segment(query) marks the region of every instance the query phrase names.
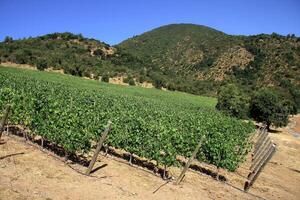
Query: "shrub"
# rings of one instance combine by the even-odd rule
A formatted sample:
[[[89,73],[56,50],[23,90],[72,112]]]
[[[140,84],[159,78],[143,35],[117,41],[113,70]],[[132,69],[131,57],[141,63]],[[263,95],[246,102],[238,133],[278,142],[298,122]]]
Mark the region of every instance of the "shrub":
[[[13,38],[9,36],[6,36],[3,42],[6,43],[11,43],[13,40]]]
[[[104,74],[101,79],[101,81],[105,82],[109,82],[109,75],[108,74]]]
[[[134,80],[131,76],[127,76],[129,77],[124,78],[123,82],[124,80],[124,83],[128,83],[128,84],[133,86],[136,85]]]
[[[227,115],[239,118],[247,118],[249,107],[248,99],[236,85],[232,84],[228,84],[221,87],[220,88],[218,92],[218,102],[216,106],[217,109],[222,111]]]
[[[135,84],[135,82],[133,78],[131,78],[130,80],[129,78],[129,82],[128,80],[129,85],[134,86]]]
[[[47,68],[47,61],[44,59],[40,59],[38,60],[36,65],[37,69],[42,71]]]

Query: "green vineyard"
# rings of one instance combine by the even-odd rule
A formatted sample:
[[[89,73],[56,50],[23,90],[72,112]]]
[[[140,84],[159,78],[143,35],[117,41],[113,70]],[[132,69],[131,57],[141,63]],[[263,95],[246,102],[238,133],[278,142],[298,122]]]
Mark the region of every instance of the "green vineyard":
[[[160,91],[155,89],[150,89],[112,85],[70,76],[45,72],[0,67],[0,107],[2,111],[8,103],[13,107],[9,120],[10,124],[20,124],[26,126],[36,134],[62,147],[69,153],[75,153],[88,152],[91,148],[91,144],[98,139],[109,119],[113,122],[112,129],[105,143],[109,145],[158,162],[168,166],[176,164],[176,155],[190,156],[201,137],[205,134],[205,140],[198,154],[196,159],[234,171],[250,149],[248,138],[254,130],[254,124],[225,116],[214,109],[216,102],[213,98],[196,96],[177,92]],[[167,156],[160,156],[163,150]]]

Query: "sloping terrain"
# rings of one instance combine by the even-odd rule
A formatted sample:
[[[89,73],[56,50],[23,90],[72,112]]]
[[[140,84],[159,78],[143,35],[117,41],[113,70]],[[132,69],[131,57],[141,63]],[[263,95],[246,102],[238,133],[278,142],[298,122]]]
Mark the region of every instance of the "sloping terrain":
[[[243,159],[250,146],[247,139],[255,131],[252,122],[247,122],[226,116],[214,109],[216,99],[182,93],[132,87],[118,86],[61,74],[0,67],[0,106],[2,110],[10,103],[12,108],[10,124],[23,125],[31,130],[30,136],[39,136],[60,146],[68,154],[78,153],[83,154],[89,152],[100,133],[108,122],[112,121],[112,128],[110,136],[106,141],[107,145],[124,150],[133,154],[155,161],[156,165],[162,164],[169,166],[176,164],[176,155],[189,156],[200,139],[205,137],[205,143],[199,151],[197,158],[233,171]],[[159,152],[166,152],[162,157]],[[220,143],[227,144],[220,147]]]
[[[111,77],[119,73],[125,73],[135,67],[135,62],[140,64],[138,60],[133,58],[129,55],[126,55],[116,49],[105,43],[94,39],[84,38],[81,34],[77,35],[67,32],[63,33],[55,33],[33,38],[22,39],[18,40],[10,40],[8,37],[4,42],[0,43],[0,62],[10,62],[18,64],[28,64],[42,70],[49,68],[58,69],[63,69],[65,73],[80,76],[84,76],[96,79],[100,76],[114,72],[114,74],[110,74]],[[126,68],[122,65],[126,63]]]
[[[14,40],[8,37],[0,45],[0,61],[36,66],[40,69],[50,68],[63,69],[65,73],[97,79],[104,77],[125,77],[127,82],[138,83],[151,82],[157,88],[166,88],[170,90],[177,90],[197,94],[215,96],[220,85],[227,82],[234,82],[246,90],[251,91],[262,86],[274,86],[287,91],[294,97],[295,90],[300,90],[300,38],[293,35],[282,36],[275,33],[250,36],[233,36],[205,26],[190,24],[172,24],[163,26],[126,40],[115,46],[111,46],[97,40],[86,38],[81,35],[75,35],[71,33],[55,33],[33,38]]]
[[[142,59],[148,57],[153,64],[165,69],[169,69],[176,72],[182,72],[186,68],[190,68],[190,70],[198,70],[207,67],[218,57],[224,52],[230,48],[235,46],[241,43],[239,39],[208,27],[190,24],[173,24],[171,25],[163,26],[143,34],[124,41],[118,46],[124,50]]]
[[[275,155],[265,168],[260,176],[250,190],[248,194],[226,184],[214,180],[209,176],[191,171],[187,172],[186,176],[180,185],[176,186],[171,183],[167,183],[160,178],[152,174],[141,169],[137,169],[124,163],[126,161],[109,156],[110,157],[99,156],[100,161],[96,162],[95,168],[103,166],[91,175],[94,177],[89,177],[79,174],[48,151],[42,151],[37,147],[27,142],[22,138],[10,135],[8,138],[5,133],[0,149],[0,199],[6,200],[15,199],[100,199],[209,199],[289,199],[294,200],[299,199],[300,194],[299,191],[300,177],[299,168],[300,162],[299,157],[300,143],[299,138],[292,135],[284,128],[271,135],[272,140],[277,144],[278,150]],[[242,189],[244,178],[236,173],[227,174],[228,182],[237,188]],[[300,117],[298,116],[294,119],[297,120],[296,125],[291,128],[294,130],[298,130],[300,123]],[[181,171],[177,168],[173,168],[174,176],[178,176]],[[82,166],[72,164],[71,166],[79,170],[84,171]],[[237,173],[242,173],[245,169],[240,169]]]
[[[249,36],[234,36],[226,34],[208,27],[190,24],[173,24],[164,26],[126,40],[117,46],[126,52],[135,56],[142,60],[146,58],[150,59],[157,71],[161,71],[164,76],[162,85],[168,88],[183,89],[192,93],[203,92],[211,90],[215,91],[222,82],[234,82],[243,87],[254,89],[258,87],[270,85],[280,87],[285,87],[285,84],[294,84],[297,89],[299,89],[300,79],[300,39],[293,35],[283,36],[274,33],[270,35],[264,34]],[[172,79],[176,76],[176,80]]]

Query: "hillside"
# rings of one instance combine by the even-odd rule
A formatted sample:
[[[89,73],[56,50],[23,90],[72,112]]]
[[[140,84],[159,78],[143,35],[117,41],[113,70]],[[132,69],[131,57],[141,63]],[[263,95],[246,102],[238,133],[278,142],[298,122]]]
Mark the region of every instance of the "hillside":
[[[129,55],[125,54],[105,43],[94,39],[84,38],[81,34],[77,35],[67,32],[63,33],[55,33],[33,38],[22,39],[18,40],[12,40],[12,38],[8,37],[0,44],[0,62],[11,62],[19,64],[28,64],[34,66],[42,70],[46,68],[63,69],[65,73],[80,76],[84,76],[97,79],[100,76],[107,74],[110,76],[114,76],[119,72],[128,73],[137,65],[133,62],[137,62],[140,66],[138,59],[133,58]],[[122,66],[122,63],[126,63],[126,67]]]
[[[4,42],[0,43],[0,56],[1,62],[25,63],[37,66],[41,69],[51,67],[58,69],[63,69],[65,73],[80,76],[85,76],[97,79],[103,77],[124,77],[127,82],[135,83],[152,82],[157,89],[163,87],[169,89],[210,96],[215,96],[219,86],[227,82],[234,82],[248,92],[264,86],[274,86],[286,93],[289,98],[297,99],[296,101],[300,106],[300,38],[293,35],[283,36],[274,33],[270,35],[264,34],[252,36],[233,36],[205,26],[189,24],[173,24],[163,26],[126,40],[115,46],[111,46],[102,42],[69,33],[56,33],[38,37],[19,40],[13,40],[8,37]]]
[[[134,56],[141,60],[144,58],[150,58],[153,66],[155,66],[155,71],[159,71],[163,74],[160,78],[160,84],[169,89],[181,90],[198,94],[215,95],[219,86],[225,83],[231,82],[236,84],[247,92],[250,92],[264,86],[270,86],[275,87],[285,93],[287,97],[292,99],[300,106],[300,38],[293,35],[282,36],[275,33],[270,35],[264,34],[249,36],[236,36],[228,35],[219,31],[203,26],[188,24],[173,24],[164,26],[126,40],[117,46],[125,52]]]
[[[180,74],[186,74],[191,71],[195,72],[204,70],[210,67],[217,58],[224,52],[229,49],[238,45],[242,42],[238,37],[234,37],[208,27],[190,24],[173,24],[158,28],[127,40],[118,45],[123,50],[142,59],[147,56],[154,65],[158,66],[164,70],[170,70]]]
[[[293,84],[299,86],[300,68],[300,39],[292,35],[287,36],[283,36],[275,34],[270,35],[264,34],[253,36],[232,36],[210,28],[203,26],[188,24],[173,24],[164,26],[126,40],[117,46],[126,52],[135,56],[142,60],[144,57],[151,58],[151,62],[167,75],[170,74],[187,78],[186,81],[194,82],[193,86],[201,85],[201,81],[205,80],[215,83],[219,83],[223,81],[236,81],[243,85],[258,87],[265,85],[279,85],[281,80],[286,78]],[[173,80],[166,80],[166,86]],[[194,88],[196,90],[201,88]]]

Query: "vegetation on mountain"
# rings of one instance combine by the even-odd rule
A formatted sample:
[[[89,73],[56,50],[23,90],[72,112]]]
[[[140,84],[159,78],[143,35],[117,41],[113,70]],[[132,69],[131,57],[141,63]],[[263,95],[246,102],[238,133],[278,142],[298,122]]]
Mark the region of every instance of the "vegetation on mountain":
[[[294,102],[298,110],[300,109],[299,97],[300,85],[300,38],[293,35],[282,36],[275,33],[270,35],[264,34],[249,36],[231,36],[207,27],[188,24],[174,24],[161,27],[124,41],[118,47],[142,60],[144,57],[151,58],[152,63],[157,67],[156,71],[160,71],[163,75],[160,84],[166,87],[172,86],[172,89],[198,94],[212,95],[215,96],[220,86],[229,83],[233,83],[251,97],[253,91],[255,91],[262,87],[266,87],[271,86],[276,89],[285,93],[285,98]]]
[[[249,97],[246,96],[236,85],[232,84],[228,84],[220,87],[220,89],[218,92],[218,102],[216,106],[217,109],[222,111],[226,114],[230,116],[244,119],[248,117],[250,115],[248,114],[249,108]]]
[[[9,62],[33,65],[42,70],[46,68],[63,69],[65,73],[80,76],[85,76],[97,79],[101,77],[109,77],[104,79],[119,76],[130,77],[137,82],[149,81],[157,88],[164,88],[196,94],[211,96],[217,96],[217,92],[222,85],[229,83],[234,84],[248,95],[260,88],[271,86],[285,95],[295,106],[299,110],[300,104],[300,38],[293,35],[282,36],[275,33],[250,36],[232,36],[205,26],[189,24],[172,24],[163,26],[126,40],[116,46],[112,46],[96,40],[85,38],[81,35],[75,35],[71,33],[55,33],[33,38],[14,40],[8,36],[0,45],[0,56],[1,62]]]
[[[85,38],[81,35],[76,35],[67,32],[65,33],[58,33],[48,34],[40,37],[17,40],[7,39],[8,37],[0,44],[0,56],[1,62],[11,62],[19,64],[28,64],[36,67],[41,70],[48,68],[59,69],[63,69],[65,73],[80,76],[84,76],[96,78],[104,74],[110,76],[114,76],[118,73],[129,73],[130,71],[138,66],[142,66],[139,61],[131,56],[121,52],[105,43],[92,39]],[[121,64],[126,63],[126,67]]]

